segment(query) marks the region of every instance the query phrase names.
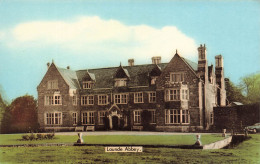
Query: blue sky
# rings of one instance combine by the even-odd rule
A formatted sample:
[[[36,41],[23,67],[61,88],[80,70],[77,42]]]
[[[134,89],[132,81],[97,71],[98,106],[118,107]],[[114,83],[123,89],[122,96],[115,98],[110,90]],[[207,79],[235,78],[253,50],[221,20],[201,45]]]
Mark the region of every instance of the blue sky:
[[[181,56],[197,62],[197,47],[201,44],[206,44],[209,64],[214,63],[214,55],[223,54],[225,76],[237,84],[240,78],[246,75],[260,71],[260,18],[260,3],[256,1],[152,1],[71,1],[67,0],[47,1],[10,1],[0,0],[0,84],[10,100],[27,93],[33,95],[37,98],[37,87],[47,70],[46,63],[53,60],[58,67],[65,67],[69,65],[73,70],[92,68],[119,66],[120,62],[126,66],[128,58],[134,58],[136,64],[146,64],[151,63],[151,56],[162,56],[162,62],[169,62],[177,49]]]

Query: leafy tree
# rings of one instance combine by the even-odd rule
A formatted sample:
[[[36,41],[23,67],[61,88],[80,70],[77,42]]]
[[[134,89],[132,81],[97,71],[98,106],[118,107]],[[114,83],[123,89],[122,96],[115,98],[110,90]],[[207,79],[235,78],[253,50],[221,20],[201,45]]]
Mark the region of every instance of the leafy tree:
[[[11,126],[12,132],[27,132],[37,130],[38,126],[37,117],[36,105],[36,101],[32,96],[26,95],[25,96],[19,97],[14,100],[11,104],[10,106],[11,122]]]
[[[227,78],[225,78],[226,89],[227,101],[228,99],[229,103],[234,102],[240,102],[245,103],[245,98],[242,93],[242,89],[237,86],[233,83]]]
[[[5,130],[8,129],[8,124],[6,124],[6,121],[8,117],[6,116],[8,116],[6,110],[7,110],[7,106],[3,99],[2,98],[1,93],[0,95],[0,129],[1,133],[4,133]]]
[[[257,73],[253,74],[246,76],[241,79],[240,85],[239,85],[242,90],[244,95],[245,95],[247,104],[248,103],[255,103],[260,102],[260,73]]]

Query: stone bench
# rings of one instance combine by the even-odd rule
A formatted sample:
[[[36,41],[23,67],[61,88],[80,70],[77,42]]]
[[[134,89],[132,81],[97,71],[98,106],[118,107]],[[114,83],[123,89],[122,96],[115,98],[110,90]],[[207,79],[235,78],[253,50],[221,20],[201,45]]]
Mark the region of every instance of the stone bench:
[[[95,126],[87,126],[86,129],[86,131],[95,131]]]
[[[132,130],[137,130],[142,131],[143,130],[143,126],[133,126]]]
[[[84,126],[76,126],[75,129],[75,131],[84,131]]]

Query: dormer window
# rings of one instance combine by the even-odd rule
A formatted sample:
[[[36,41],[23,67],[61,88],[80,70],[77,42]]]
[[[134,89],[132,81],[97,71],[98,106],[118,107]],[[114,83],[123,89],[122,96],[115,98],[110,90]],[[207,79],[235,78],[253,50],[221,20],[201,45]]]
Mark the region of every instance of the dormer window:
[[[120,63],[120,65],[116,71],[113,77],[114,77],[114,83],[115,81],[114,86],[117,87],[122,87],[127,86],[127,81],[130,80],[130,76],[126,68],[125,70],[121,65]]]
[[[183,82],[184,81],[184,77],[185,73],[184,73],[178,72],[180,73],[170,73],[170,82]]]
[[[115,79],[115,87],[121,87],[126,86],[127,82],[127,78],[121,78],[119,79]]]
[[[95,84],[91,81],[83,81],[82,84],[83,85],[83,89],[91,89],[94,85]]]

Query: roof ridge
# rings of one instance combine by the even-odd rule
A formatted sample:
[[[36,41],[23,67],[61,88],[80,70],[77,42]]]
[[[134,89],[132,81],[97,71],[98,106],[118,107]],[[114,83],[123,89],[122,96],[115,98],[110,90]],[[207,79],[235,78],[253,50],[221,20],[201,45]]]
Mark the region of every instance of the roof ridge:
[[[108,69],[119,68],[117,67],[105,67],[101,68],[97,68],[89,69],[84,69],[76,70],[76,72],[79,71],[84,71],[95,70]],[[153,63],[149,64],[142,64],[131,66],[124,66],[122,65],[123,68],[125,68],[128,67],[126,68],[141,66],[154,65],[156,64],[151,64]],[[165,64],[169,64],[167,63],[161,63],[159,64],[156,65]]]

